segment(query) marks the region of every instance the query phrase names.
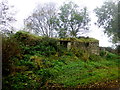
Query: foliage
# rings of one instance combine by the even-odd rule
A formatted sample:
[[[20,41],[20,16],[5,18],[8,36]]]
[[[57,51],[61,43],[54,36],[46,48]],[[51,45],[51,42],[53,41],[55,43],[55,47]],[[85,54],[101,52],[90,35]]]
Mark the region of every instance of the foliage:
[[[116,48],[117,53],[120,55],[120,46],[119,44]]]
[[[41,55],[48,56],[56,54],[56,52],[60,51],[58,52],[62,51],[60,48],[59,44],[58,46],[58,40],[54,39],[55,38],[42,37],[38,37],[31,34],[27,32],[20,32],[22,31],[18,32],[14,35],[14,39],[15,37],[20,43],[23,53],[24,54],[28,54],[35,55],[37,53]]]
[[[8,37],[4,35],[2,35],[2,61],[3,65],[2,63],[3,71],[3,75],[8,75],[11,71],[11,67],[10,66],[12,63],[11,59],[16,56],[19,57],[21,56],[21,50],[18,43],[16,39],[12,37],[13,36]]]
[[[89,58],[90,54],[85,50],[83,50],[76,48],[72,48],[71,51],[79,58],[85,61],[89,60]]]
[[[97,24],[99,27],[103,27],[105,29],[105,33],[109,34],[107,35],[109,36],[113,36],[112,39],[112,40],[114,43],[118,43],[119,39],[120,41],[119,33],[120,35],[119,31],[120,33],[119,28],[119,24],[118,26],[119,22],[119,17],[118,19],[119,15],[118,17],[119,13],[118,9],[119,11],[118,5],[119,7],[118,2],[119,1],[113,2],[115,1],[108,1],[104,2],[104,3],[101,7],[97,7],[94,11],[95,12],[97,17],[98,17]]]
[[[32,89],[37,90],[49,86],[49,84],[57,84],[69,87],[69,86],[74,87],[78,85],[85,86],[85,85],[89,85],[93,83],[103,82],[103,80],[105,81],[114,80],[118,78],[118,66],[120,62],[120,58],[118,55],[108,52],[102,52],[101,51],[100,56],[88,53],[84,50],[73,49],[68,51],[65,48],[58,45],[58,39],[51,38],[45,37],[39,37],[29,34],[31,33],[25,32],[17,32],[17,33],[9,37],[3,37],[3,42],[4,52],[10,48],[10,50],[3,54],[7,57],[2,60],[8,59],[7,63],[3,63],[4,67],[4,69],[8,69],[11,71],[7,76],[3,75],[3,80],[2,78],[3,84],[3,89],[8,90],[18,90],[23,89],[27,90]],[[6,67],[5,64],[9,65],[9,67]],[[19,51],[20,49],[20,52],[16,52]]]
[[[25,26],[30,30],[28,31],[33,31],[35,34],[43,36],[52,37],[57,37],[64,38],[69,36],[70,37],[76,37],[79,31],[80,32],[85,32],[88,28],[88,24],[90,20],[89,17],[88,12],[86,7],[80,10],[79,12],[78,7],[78,6],[72,2],[68,2],[70,3],[64,4],[64,5],[60,7],[60,11],[59,13],[57,12],[54,4],[52,3],[47,4],[43,6],[38,6],[33,13],[33,14],[26,19],[25,19],[24,23],[25,21]]]
[[[39,57],[35,55],[36,56],[31,56],[30,59],[35,65],[37,68],[38,69],[45,68],[45,60],[41,57]]]
[[[103,58],[101,56],[93,54],[90,54],[89,59],[92,61],[101,61]],[[104,55],[102,54],[101,54],[102,56]]]
[[[35,74],[31,71],[27,71],[23,73],[17,73],[16,75],[12,75],[6,78],[4,78],[5,80],[5,82],[3,82],[3,89],[11,90],[12,88],[12,90],[15,89],[19,90],[22,89],[32,89],[30,88],[34,89],[38,89],[38,88],[40,84],[41,77]],[[8,84],[9,88],[7,86]]]
[[[90,84],[95,83],[107,81],[117,79],[118,77],[118,71],[117,62],[108,60],[104,60],[104,59],[100,61],[88,61],[87,63],[81,60],[76,61],[72,61],[72,62],[66,65],[60,66],[59,65],[57,69],[55,68],[54,67],[54,71],[57,70],[60,70],[57,73],[56,77],[49,82],[51,83],[57,83],[61,86],[62,85],[69,87],[76,87],[78,85],[82,86],[86,86]],[[56,72],[54,72],[52,72],[54,73]],[[112,68],[114,69],[111,69]]]
[[[49,37],[53,37],[54,35],[54,31],[55,31],[53,19],[56,17],[56,11],[57,13],[55,6],[55,4],[53,3],[48,3],[50,4],[46,4],[42,6],[40,5],[37,6],[33,12],[31,16],[30,16],[26,19],[24,21],[26,27],[29,31],[33,31],[36,35],[39,35]]]
[[[0,29],[2,33],[8,34],[13,33],[14,28],[13,27],[11,23],[16,21],[14,16],[13,16],[15,13],[14,9],[13,11],[13,6],[11,6],[8,4],[8,0],[2,0],[2,2],[0,4]]]
[[[57,30],[60,38],[71,37],[76,37],[78,33],[79,32],[85,32],[85,31],[88,27],[88,23],[90,20],[88,14],[87,9],[86,7],[82,9],[79,11],[78,8],[77,4],[72,3],[74,2],[70,2],[66,4],[64,2],[63,6],[60,7],[60,13],[58,14],[58,18],[56,22],[57,24],[57,28],[58,26]],[[82,30],[83,28],[83,31]]]
[[[98,40],[93,38],[85,37],[78,37],[76,38],[62,38],[58,39],[61,40],[68,41],[66,40],[70,41],[74,41],[83,42],[98,42]]]
[[[111,53],[108,52],[106,56],[106,58],[111,59],[119,57],[115,54]]]
[[[100,56],[103,56],[101,57],[106,56],[106,51],[100,51]]]
[[[31,34],[28,32],[23,31],[19,31],[14,35],[12,36],[17,39],[17,40],[25,45],[33,46],[37,44],[37,42],[40,42],[42,38],[35,35]]]

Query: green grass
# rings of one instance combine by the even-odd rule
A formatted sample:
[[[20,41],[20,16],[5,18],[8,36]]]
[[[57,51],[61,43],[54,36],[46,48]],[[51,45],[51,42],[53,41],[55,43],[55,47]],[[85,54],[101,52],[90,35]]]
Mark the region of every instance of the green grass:
[[[33,59],[32,62],[30,58],[34,56],[25,54],[23,59],[26,59],[24,60],[17,60],[16,67],[16,69],[19,65],[19,73],[17,70],[15,74],[11,74],[10,76],[3,79],[5,84],[3,85],[9,85],[8,82],[11,83],[11,89],[20,89],[33,88],[37,89],[44,86],[46,82],[51,83],[54,85],[55,84],[61,85],[65,87],[70,87],[83,86],[90,85],[96,83],[104,82],[112,80],[117,80],[119,76],[118,75],[118,70],[119,72],[118,66],[120,61],[119,56],[114,54],[108,53],[108,55],[104,57],[98,58],[101,60],[96,60],[95,58],[97,57],[91,57],[95,60],[91,60],[85,61],[80,59],[73,54],[69,52],[70,53],[64,53],[66,54],[59,57],[52,55],[54,56],[46,57],[42,57],[41,55],[36,57],[36,60],[40,58],[40,63],[41,61],[43,65],[42,67],[36,64]],[[38,66],[40,67],[38,69]],[[23,66],[24,66],[26,67],[22,67]],[[43,62],[44,60],[44,64]],[[25,70],[23,69],[25,68]],[[21,80],[22,79],[24,80]]]
[[[35,36],[25,32],[18,32],[11,38],[7,40],[7,43],[4,42],[4,50],[4,54],[6,57],[4,59],[5,62],[2,64],[4,68],[4,73],[2,81],[3,81],[3,89],[6,90],[18,90],[23,89],[28,90],[30,89],[39,90],[40,87],[44,87],[47,83],[57,84],[62,85],[66,87],[74,87],[79,86],[77,85],[83,86],[106,81],[114,80],[118,79],[118,73],[119,71],[118,66],[120,63],[120,56],[117,55],[112,53],[106,52],[101,52],[99,56],[97,55],[91,54],[77,50],[69,51],[61,46],[57,45],[57,41],[54,39],[45,37],[43,38]],[[16,40],[14,46],[18,46],[20,50],[18,53],[15,51],[18,51],[18,48],[13,47],[13,43],[9,43],[11,41],[11,42],[15,39]],[[11,47],[10,51],[7,47],[5,47],[6,46],[11,46]],[[11,45],[7,45],[8,43]],[[8,71],[8,73],[5,72]]]
[[[118,70],[117,63],[113,61],[106,60],[105,62],[105,60],[97,61],[91,61],[85,62],[81,60],[79,60],[75,62],[73,61],[70,63],[66,65],[56,67],[60,69],[59,70],[56,75],[58,75],[53,79],[52,79],[50,83],[56,83],[61,85],[61,84],[65,86],[75,86],[80,85],[82,86],[97,82],[102,82],[112,80],[114,80],[118,78]],[[56,68],[53,69],[55,69],[54,71],[56,70]],[[52,72],[54,73],[55,73],[55,72]]]

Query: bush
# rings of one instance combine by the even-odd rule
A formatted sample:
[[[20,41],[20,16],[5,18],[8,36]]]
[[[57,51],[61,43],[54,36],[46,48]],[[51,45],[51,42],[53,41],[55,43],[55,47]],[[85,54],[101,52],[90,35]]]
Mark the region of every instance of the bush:
[[[32,89],[31,88],[36,90],[40,87],[41,77],[35,74],[31,71],[29,71],[22,73],[18,73],[15,75],[11,75],[8,77],[3,79],[3,90],[21,90],[19,89],[25,90],[23,89],[28,90]]]
[[[22,47],[23,54],[27,54],[34,55],[37,53],[45,56],[55,55],[57,53],[55,52],[60,52],[61,54],[62,50],[58,44],[58,40],[52,38],[46,37],[42,37],[42,38],[38,36],[33,35],[27,32],[20,31],[16,33],[13,37],[15,37],[20,43],[21,49]]]
[[[100,56],[105,58],[108,59],[114,59],[118,58],[118,55],[113,53],[111,53],[107,51],[101,51],[100,54]]]
[[[114,59],[118,58],[118,55],[108,52],[107,53],[106,58],[109,59]]]
[[[101,56],[93,54],[91,54],[89,58],[91,61],[99,61],[103,59]]]
[[[1,71],[3,71],[3,75],[8,75],[10,73],[11,63],[13,63],[12,60],[12,58],[16,56],[19,57],[21,56],[21,50],[18,43],[16,39],[10,36],[11,37],[3,36],[2,41],[2,61],[3,65],[2,63],[3,70]]]
[[[78,49],[74,48],[71,49],[71,50],[76,56],[85,61],[89,60],[89,53],[85,50]]]
[[[105,55],[106,57],[107,52],[105,51],[100,51],[100,56],[104,57]]]
[[[44,61],[42,57],[39,57],[35,55],[36,56],[32,56],[31,55],[30,60],[36,65],[37,69],[40,69],[45,67]]]
[[[58,41],[57,40],[52,38],[44,37],[40,43],[39,41],[39,45],[38,43],[39,47],[35,48],[41,51],[41,54],[46,56],[55,55],[57,51],[59,51],[60,50],[58,44],[57,45]]]
[[[40,42],[42,38],[38,36],[36,36],[32,34],[31,34],[28,32],[23,31],[19,31],[14,35],[12,36],[18,40],[18,41],[25,45],[32,46],[36,45],[38,41],[39,42]]]
[[[47,80],[51,79],[52,74],[50,73],[49,69],[41,69],[39,70],[35,73],[41,77],[41,82],[39,84],[42,88],[47,82]]]

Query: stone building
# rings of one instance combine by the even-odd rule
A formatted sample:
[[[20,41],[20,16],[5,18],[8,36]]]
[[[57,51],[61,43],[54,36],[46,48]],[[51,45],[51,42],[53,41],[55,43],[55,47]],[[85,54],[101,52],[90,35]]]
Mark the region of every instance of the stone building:
[[[60,44],[61,45],[62,45],[68,49],[69,50],[73,48],[80,49],[81,50],[85,50],[90,53],[94,54],[99,55],[99,41],[93,38],[90,38],[86,37],[88,38],[83,37],[81,38],[71,38],[61,39],[59,40]]]

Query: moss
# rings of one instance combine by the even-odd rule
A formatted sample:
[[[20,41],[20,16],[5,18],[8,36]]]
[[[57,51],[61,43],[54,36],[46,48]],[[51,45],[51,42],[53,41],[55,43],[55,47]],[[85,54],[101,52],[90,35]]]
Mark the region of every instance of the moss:
[[[42,37],[35,35],[25,31],[19,31],[15,34],[18,35],[19,37],[22,36],[20,37],[24,36],[27,36],[32,39],[42,39]]]
[[[76,40],[80,41],[78,42],[100,42],[96,39],[92,38],[81,38]]]
[[[26,46],[26,44],[29,45],[35,45],[37,41],[38,42],[42,40],[42,37],[32,34],[31,34],[28,32],[23,31],[19,31],[12,37],[14,37],[19,41],[25,44]]]
[[[31,34],[28,32],[22,31],[18,31],[14,36],[20,40],[24,41],[23,40],[23,39],[27,39],[27,42],[31,41],[40,40],[44,38],[45,37],[36,36],[38,35]],[[51,38],[53,39],[63,41],[72,41],[85,42],[100,42],[98,40],[94,38],[82,37],[80,38]]]
[[[72,41],[85,42],[99,42],[97,39],[93,38],[87,38],[81,37],[83,38],[62,38],[57,40],[68,41]]]

